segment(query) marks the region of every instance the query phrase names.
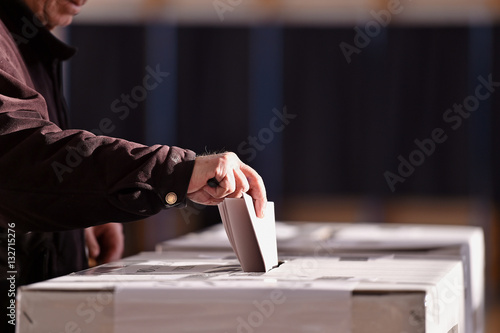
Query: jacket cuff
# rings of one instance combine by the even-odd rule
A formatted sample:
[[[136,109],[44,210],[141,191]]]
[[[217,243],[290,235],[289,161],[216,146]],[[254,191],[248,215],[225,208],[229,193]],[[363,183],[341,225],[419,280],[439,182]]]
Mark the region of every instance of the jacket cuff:
[[[171,147],[169,157],[166,185],[161,190],[159,194],[163,202],[165,208],[182,208],[186,206],[187,196],[187,192],[194,166],[196,155],[193,151],[183,149],[176,147]]]

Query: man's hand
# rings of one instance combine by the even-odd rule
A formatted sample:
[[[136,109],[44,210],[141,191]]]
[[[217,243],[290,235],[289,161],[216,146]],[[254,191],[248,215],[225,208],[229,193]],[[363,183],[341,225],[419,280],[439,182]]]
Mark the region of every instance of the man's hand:
[[[225,197],[236,198],[241,197],[243,193],[247,193],[253,198],[257,217],[263,218],[267,202],[265,186],[262,179],[258,173],[239,159],[236,154],[228,152],[219,154],[196,157],[194,168],[188,188],[188,198],[194,202],[206,205],[214,205],[222,202]],[[213,188],[207,185],[207,181],[214,177],[219,183],[219,187]]]
[[[91,227],[85,229],[85,238],[89,253],[89,258],[95,260],[98,264],[102,264],[120,259],[123,253],[124,245],[123,226],[119,223],[109,223]]]

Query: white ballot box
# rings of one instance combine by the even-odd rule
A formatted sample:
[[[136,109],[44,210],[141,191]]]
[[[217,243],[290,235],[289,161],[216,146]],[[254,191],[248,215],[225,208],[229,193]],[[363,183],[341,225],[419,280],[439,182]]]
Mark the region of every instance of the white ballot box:
[[[478,227],[464,226],[418,225],[402,224],[367,224],[292,222],[276,222],[276,231],[279,256],[288,255],[330,256],[351,253],[375,252],[395,255],[396,258],[449,259],[456,259],[462,261],[464,272],[465,289],[466,333],[484,333],[484,273],[485,267],[484,238],[482,229]],[[230,244],[221,225],[219,224],[197,233],[193,233],[158,244],[157,251],[183,250],[204,251],[231,250]]]
[[[334,257],[283,257],[280,266],[264,273],[245,273],[232,253],[174,253],[146,253],[77,273],[20,288],[18,296],[18,332],[95,332],[119,333],[154,332],[272,333],[281,332],[294,333],[323,332],[346,333],[464,333],[464,305],[462,263],[457,260],[396,259],[382,255]]]

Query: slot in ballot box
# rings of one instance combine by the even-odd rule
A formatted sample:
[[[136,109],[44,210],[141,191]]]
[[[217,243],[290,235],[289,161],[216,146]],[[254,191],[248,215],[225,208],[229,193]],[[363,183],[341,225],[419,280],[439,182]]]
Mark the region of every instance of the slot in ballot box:
[[[276,231],[279,256],[288,255],[330,256],[351,253],[373,252],[391,254],[399,258],[419,258],[431,260],[454,259],[462,261],[465,286],[465,301],[466,333],[484,333],[484,271],[485,267],[484,238],[482,229],[478,227],[466,226],[414,225],[407,224],[333,223],[293,222],[276,222]],[[158,252],[175,250],[212,251],[232,249],[221,224],[158,244],[156,248]]]
[[[395,259],[389,256],[303,257],[283,257],[280,266],[265,273],[244,273],[232,252],[208,253],[167,253],[146,253],[77,273],[20,288],[18,296],[18,332],[117,332],[122,333],[135,332],[218,332],[248,332],[274,333],[278,332],[391,333],[464,333],[462,263],[456,260]]]

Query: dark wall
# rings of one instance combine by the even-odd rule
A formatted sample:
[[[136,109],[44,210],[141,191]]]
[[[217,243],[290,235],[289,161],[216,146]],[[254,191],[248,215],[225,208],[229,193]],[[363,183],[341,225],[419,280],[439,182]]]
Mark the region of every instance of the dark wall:
[[[69,72],[70,89],[69,100],[72,126],[93,131],[97,130],[106,129],[103,134],[138,141],[144,141],[145,103],[130,104],[129,111],[125,118],[124,112],[113,112],[128,103],[122,101],[122,94],[130,95],[132,88],[142,83],[145,72],[145,45],[144,41],[145,29],[140,27],[128,26],[75,26],[70,29],[71,39],[71,44],[78,48],[77,55],[70,61]],[[108,126],[101,127],[100,122],[104,119],[110,119],[112,130],[107,130]],[[120,101],[112,107],[116,100]]]
[[[403,183],[396,180],[394,187],[396,193],[435,194],[465,194],[469,190],[468,177],[469,170],[467,151],[467,124],[457,131],[450,131],[442,118],[445,110],[462,101],[468,94],[468,28],[399,28],[386,31],[375,39],[348,63],[338,46],[344,41],[353,43],[355,35],[352,29],[290,29],[285,34],[285,99],[288,106],[301,114],[301,123],[286,132],[286,160],[291,161],[295,152],[310,152],[286,171],[286,178],[291,179],[302,170],[309,170],[322,177],[299,178],[294,184],[287,182],[286,192],[363,193],[386,195],[392,192],[384,176],[386,170],[398,175],[399,154],[406,160],[417,147],[413,141],[429,138],[433,129],[442,127],[448,135],[448,140],[435,148],[434,153],[425,160]]]
[[[235,151],[262,174],[269,190],[269,199],[277,201],[289,195],[338,194],[370,195],[387,197],[407,194],[448,196],[461,195],[491,196],[500,185],[497,174],[500,164],[498,149],[500,143],[499,126],[500,92],[496,92],[471,108],[478,109],[464,118],[446,112],[465,101],[473,103],[479,75],[500,82],[500,28],[486,26],[464,27],[395,27],[383,30],[352,53],[348,62],[340,47],[342,43],[356,47],[357,32],[353,28],[261,27],[177,27],[164,25],[146,26],[95,26],[75,25],[70,28],[71,43],[81,49],[70,65],[71,79],[70,98],[73,126],[95,129],[104,116],[111,119],[116,128],[109,134],[149,144],[156,143],[175,144],[203,153],[225,149]],[[155,91],[148,91],[148,99],[137,104],[123,120],[113,111],[112,102],[141,84],[149,66],[170,73]],[[400,155],[405,161],[412,157],[417,166],[398,170]],[[433,131],[437,139],[441,142],[430,144]],[[394,188],[387,184],[390,171]],[[420,149],[415,140],[426,143]]]

